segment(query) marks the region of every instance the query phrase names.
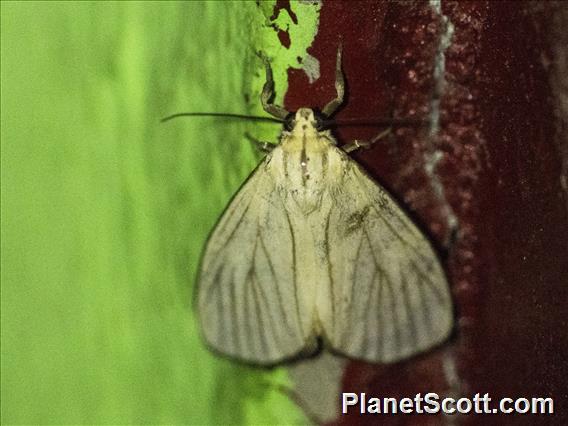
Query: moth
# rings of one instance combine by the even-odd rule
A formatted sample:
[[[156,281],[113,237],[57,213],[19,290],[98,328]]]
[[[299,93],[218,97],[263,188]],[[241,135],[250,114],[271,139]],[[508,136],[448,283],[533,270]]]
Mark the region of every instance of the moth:
[[[344,81],[339,48],[336,64],[336,97],[325,106],[319,115],[309,108],[301,108],[292,114],[272,102],[274,87],[270,63],[265,59],[266,81],[260,98],[265,111],[284,123],[279,142],[262,160],[230,202],[207,241],[200,267],[195,304],[202,334],[209,347],[219,353],[249,363],[269,366],[310,355],[323,347],[335,353],[356,359],[377,363],[392,363],[418,354],[443,342],[449,335],[453,326],[453,308],[448,284],[439,261],[430,243],[388,192],[368,175],[347,153],[363,144],[356,141],[341,148],[325,124],[344,100]]]

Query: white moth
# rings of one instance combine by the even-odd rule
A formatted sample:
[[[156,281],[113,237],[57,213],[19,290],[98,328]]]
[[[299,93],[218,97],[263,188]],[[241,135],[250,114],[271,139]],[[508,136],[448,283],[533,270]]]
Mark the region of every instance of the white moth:
[[[453,326],[453,309],[448,284],[436,255],[428,241],[388,193],[345,153],[355,146],[341,149],[329,131],[320,129],[321,122],[310,108],[301,108],[293,115],[269,102],[273,92],[272,72],[267,61],[267,80],[261,97],[264,109],[288,124],[278,143],[266,156],[232,199],[208,240],[200,267],[196,305],[203,336],[210,347],[220,353],[252,364],[271,365],[314,353],[322,343],[328,350],[353,358],[372,362],[389,363],[405,359],[439,344],[447,338]],[[322,111],[324,117],[331,116],[343,100],[344,85],[340,50],[337,57],[336,83],[337,95]]]

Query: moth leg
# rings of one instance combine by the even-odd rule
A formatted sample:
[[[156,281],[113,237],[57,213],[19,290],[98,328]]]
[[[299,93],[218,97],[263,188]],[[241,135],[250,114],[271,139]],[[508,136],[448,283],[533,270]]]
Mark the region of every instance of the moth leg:
[[[252,144],[256,149],[263,153],[267,153],[271,152],[275,145],[276,144],[266,141],[262,141],[258,139],[253,136],[248,132],[245,132],[245,136]]]
[[[387,136],[391,134],[393,128],[388,128],[381,132],[374,137],[370,141],[355,140],[349,143],[342,146],[341,149],[347,153],[352,152],[360,148],[364,148],[365,149],[370,148],[373,144]]]
[[[271,115],[277,118],[284,120],[290,113],[282,107],[273,103],[274,93],[274,86],[273,75],[269,60],[262,52],[258,52],[258,56],[261,58],[264,63],[266,71],[266,81],[263,87],[261,94],[261,103],[264,110]]]
[[[341,66],[342,58],[342,46],[340,43],[338,50],[336,60],[335,81],[335,85],[337,97],[325,105],[322,111],[325,117],[329,117],[333,115],[341,104],[343,103],[345,90],[345,82],[344,77]]]

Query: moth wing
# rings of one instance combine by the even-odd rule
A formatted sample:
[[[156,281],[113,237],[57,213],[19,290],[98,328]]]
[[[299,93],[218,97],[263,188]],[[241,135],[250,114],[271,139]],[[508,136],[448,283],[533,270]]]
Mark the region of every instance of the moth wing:
[[[271,175],[264,172],[269,160],[265,159],[246,181],[225,210],[209,239],[202,259],[197,296],[197,309],[203,335],[210,346],[219,352],[249,362],[259,364],[273,364],[299,354],[308,344],[300,325],[296,288],[294,243],[290,219]]]
[[[435,253],[428,241],[386,191],[363,172],[357,165],[350,159],[343,184],[332,197],[335,203],[330,213],[327,234],[332,289],[332,324],[324,325],[327,342],[333,349],[348,356],[373,362],[389,363],[398,361],[419,353],[440,343],[448,337],[453,325],[453,308],[447,280]]]

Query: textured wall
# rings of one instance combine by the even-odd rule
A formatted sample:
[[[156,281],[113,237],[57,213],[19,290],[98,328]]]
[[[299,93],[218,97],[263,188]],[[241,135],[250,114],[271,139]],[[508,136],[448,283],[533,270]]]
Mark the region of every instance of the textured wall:
[[[309,52],[321,61],[322,77],[313,87],[299,71],[291,71],[286,103],[291,109],[307,103],[321,106],[333,96],[333,66],[335,49],[341,38],[344,46],[344,69],[348,78],[349,100],[337,117],[383,117],[394,111],[395,116],[427,115],[430,123],[423,129],[398,129],[395,144],[386,142],[368,151],[355,154],[355,158],[406,205],[431,236],[445,259],[457,311],[457,325],[454,337],[440,349],[394,366],[374,366],[356,362],[348,363],[343,378],[343,390],[381,396],[411,396],[417,392],[432,391],[455,396],[489,392],[493,396],[555,397],[557,412],[567,405],[568,349],[568,222],[566,172],[568,140],[566,106],[566,45],[565,40],[566,4],[529,2],[440,2],[388,2],[324,2],[318,34]],[[400,417],[380,417],[381,424],[444,424],[448,418]],[[376,130],[365,128],[341,128],[342,140],[371,137]],[[374,424],[376,417],[346,416],[336,421],[342,424]],[[545,424],[550,418],[518,416],[514,424]],[[470,416],[458,420],[468,424],[486,424],[491,419]],[[559,425],[567,420],[566,410],[555,417]]]

